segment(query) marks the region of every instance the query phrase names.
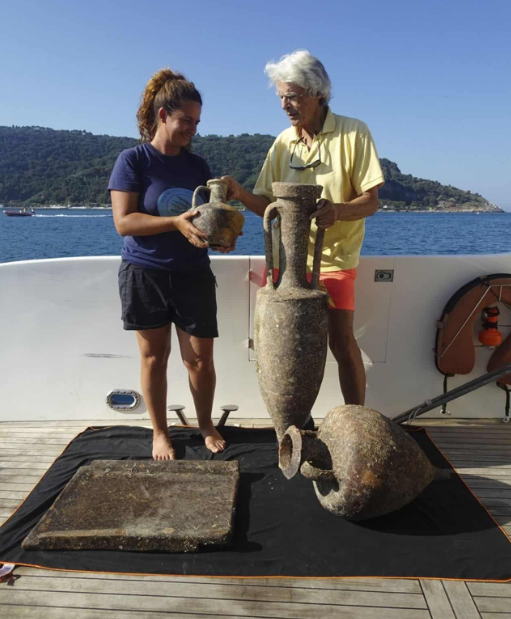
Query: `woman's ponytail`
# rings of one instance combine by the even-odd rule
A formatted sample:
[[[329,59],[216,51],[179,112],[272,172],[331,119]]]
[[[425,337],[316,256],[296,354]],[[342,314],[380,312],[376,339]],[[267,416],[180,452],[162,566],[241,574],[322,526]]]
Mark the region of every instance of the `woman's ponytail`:
[[[202,99],[194,84],[186,79],[181,73],[173,72],[167,68],[159,71],[152,76],[148,83],[142,96],[142,101],[137,113],[138,126],[142,142],[149,142],[154,138],[158,125],[158,110],[163,107],[170,113],[181,107],[182,103],[187,100],[196,101],[202,105]]]

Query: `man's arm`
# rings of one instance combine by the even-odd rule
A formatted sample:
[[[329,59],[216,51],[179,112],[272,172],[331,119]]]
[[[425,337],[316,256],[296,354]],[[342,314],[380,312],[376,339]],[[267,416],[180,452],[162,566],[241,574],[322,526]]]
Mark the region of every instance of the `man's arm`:
[[[328,200],[323,199],[318,202],[318,208],[310,217],[311,219],[316,218],[316,225],[320,228],[329,228],[337,221],[353,221],[366,218],[375,214],[378,207],[378,185],[364,192],[359,196],[347,203],[333,203]]]
[[[226,180],[229,186],[226,200],[239,200],[244,206],[258,215],[263,217],[267,206],[270,204],[270,200],[266,197],[254,194],[246,190],[233,178],[229,176],[223,176],[222,180]]]

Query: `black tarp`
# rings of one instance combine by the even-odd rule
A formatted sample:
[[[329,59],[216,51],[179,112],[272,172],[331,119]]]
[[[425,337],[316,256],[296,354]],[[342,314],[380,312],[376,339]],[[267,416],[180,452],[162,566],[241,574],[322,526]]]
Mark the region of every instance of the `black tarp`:
[[[320,506],[311,483],[300,475],[287,481],[279,470],[275,434],[272,430],[223,428],[222,433],[228,442],[227,451],[213,456],[204,446],[197,429],[170,427],[170,434],[179,458],[238,460],[240,465],[240,483],[232,547],[184,554],[142,553],[115,551],[23,551],[20,544],[78,469],[96,459],[151,459],[152,432],[146,428],[116,426],[103,428],[89,428],[74,439],[57,459],[17,511],[0,529],[0,561],[55,569],[120,573],[249,577],[381,577],[480,580],[506,580],[511,578],[511,542],[456,473],[446,480],[435,481],[411,504],[392,514],[361,523],[351,523],[329,513]],[[436,466],[447,469],[452,467],[434,445],[424,430],[414,430],[411,434]]]

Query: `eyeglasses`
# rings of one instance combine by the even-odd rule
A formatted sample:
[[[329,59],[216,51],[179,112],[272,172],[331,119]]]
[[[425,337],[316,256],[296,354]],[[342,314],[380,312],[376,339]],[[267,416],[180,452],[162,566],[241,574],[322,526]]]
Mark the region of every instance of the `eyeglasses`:
[[[292,165],[293,158],[297,144],[302,140],[298,140],[295,144],[290,158],[289,164],[289,168],[296,170],[301,171],[311,168],[314,168],[321,164],[321,144],[318,139],[318,159],[305,165],[297,166]]]

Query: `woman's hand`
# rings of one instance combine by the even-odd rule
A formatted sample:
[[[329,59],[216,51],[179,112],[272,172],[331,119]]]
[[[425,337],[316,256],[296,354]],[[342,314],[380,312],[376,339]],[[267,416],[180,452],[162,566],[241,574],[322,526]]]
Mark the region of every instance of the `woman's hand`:
[[[187,211],[180,215],[175,217],[173,222],[176,229],[194,246],[200,248],[208,248],[209,246],[206,240],[208,235],[196,228],[190,220],[193,217],[199,214],[199,211],[194,210],[192,211]]]
[[[224,254],[232,252],[235,248],[235,245],[228,247],[220,246],[216,246],[210,248],[214,251],[217,251]]]
[[[229,247],[219,246],[215,246],[210,248],[214,251],[218,251],[221,253],[228,253],[232,252],[235,248],[237,239],[236,238],[233,245]],[[239,235],[239,236],[243,235],[243,231],[241,231]]]
[[[242,201],[241,197],[244,190],[242,186],[233,178],[230,176],[223,176],[220,178],[228,183],[228,189],[226,199],[228,201],[235,200]]]
[[[316,218],[316,224],[318,228],[323,229],[331,227],[338,219],[337,205],[326,199],[320,199],[317,204],[318,209],[313,213],[311,214],[310,219]]]

